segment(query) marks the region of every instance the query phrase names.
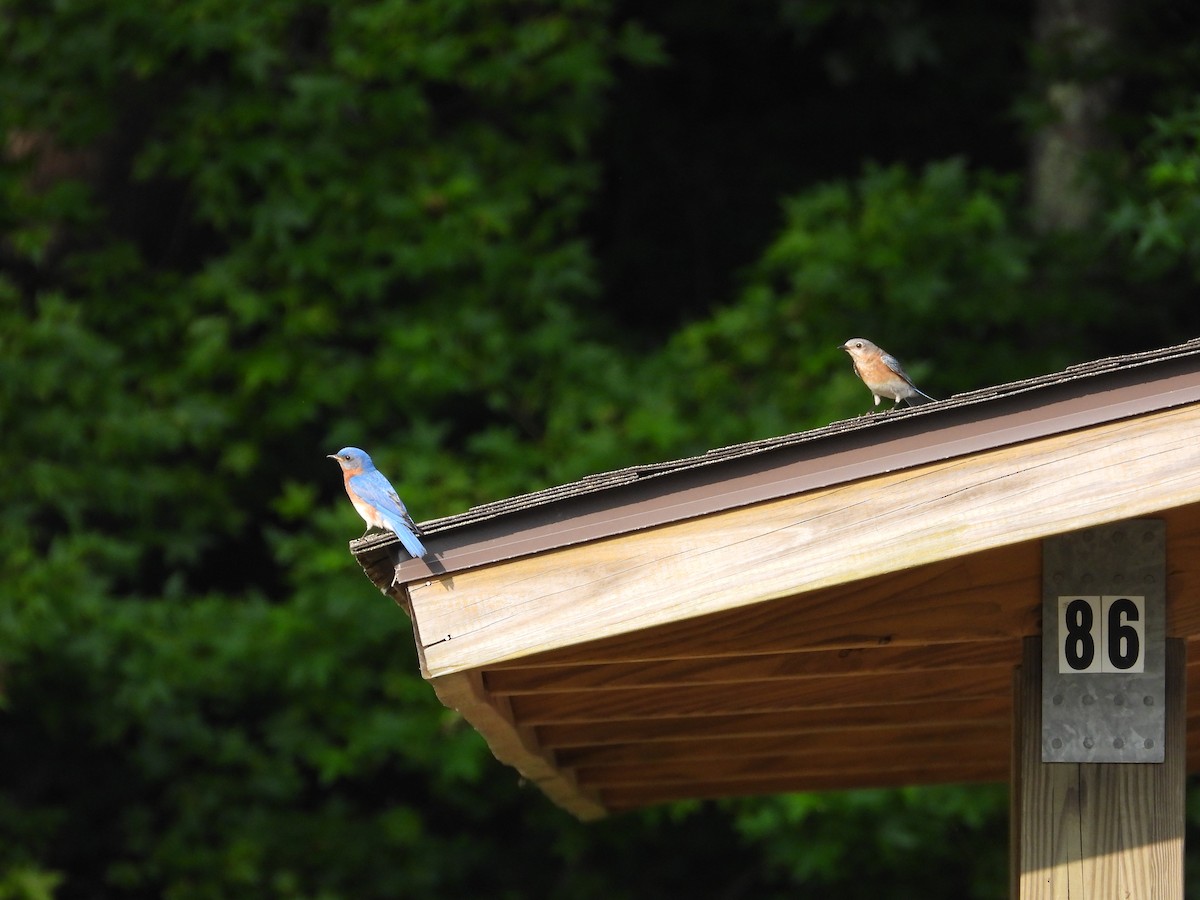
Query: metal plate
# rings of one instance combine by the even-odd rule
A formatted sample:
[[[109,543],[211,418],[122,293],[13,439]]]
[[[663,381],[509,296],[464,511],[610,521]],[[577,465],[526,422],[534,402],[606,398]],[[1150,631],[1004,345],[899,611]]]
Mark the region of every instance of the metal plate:
[[[1165,524],[1161,520],[1130,520],[1046,539],[1043,544],[1042,758],[1043,762],[1152,763],[1164,760],[1165,710]]]

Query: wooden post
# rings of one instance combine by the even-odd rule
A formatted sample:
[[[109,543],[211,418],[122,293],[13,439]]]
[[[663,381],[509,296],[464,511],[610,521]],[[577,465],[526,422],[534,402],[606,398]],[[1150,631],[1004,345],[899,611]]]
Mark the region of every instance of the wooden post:
[[[1022,900],[1102,900],[1109,898],[1156,900],[1183,900],[1183,848],[1186,756],[1186,642],[1168,638],[1165,650],[1165,730],[1162,762],[1044,762],[1042,667],[1059,652],[1044,653],[1043,638],[1030,638],[1025,641],[1022,663],[1015,680],[1011,829],[1014,895]],[[1045,641],[1057,640],[1048,623],[1044,623]],[[1101,724],[1084,720],[1082,734]],[[1133,697],[1116,696],[1116,703],[1131,702]]]

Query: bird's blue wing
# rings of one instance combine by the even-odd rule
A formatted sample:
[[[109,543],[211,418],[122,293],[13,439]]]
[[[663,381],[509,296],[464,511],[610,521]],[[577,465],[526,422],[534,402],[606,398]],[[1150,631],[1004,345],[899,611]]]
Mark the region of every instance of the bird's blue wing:
[[[427,551],[418,537],[420,531],[408,512],[403,502],[387,479],[376,470],[351,477],[348,482],[362,500],[374,507],[380,514],[389,527],[397,536],[410,554],[416,558],[424,557]]]
[[[912,380],[903,369],[900,363],[895,357],[890,354],[884,353],[881,357],[881,361],[893,371],[911,385],[914,385]]]

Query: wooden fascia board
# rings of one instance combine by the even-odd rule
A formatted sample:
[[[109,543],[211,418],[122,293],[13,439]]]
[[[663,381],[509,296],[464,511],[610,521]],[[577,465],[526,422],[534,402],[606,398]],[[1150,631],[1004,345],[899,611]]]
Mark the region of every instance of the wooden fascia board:
[[[881,475],[642,531],[564,548],[477,569],[430,577],[407,586],[426,677],[434,678],[553,649],[793,595],[1010,544],[1200,501],[1200,404],[1192,404]]]

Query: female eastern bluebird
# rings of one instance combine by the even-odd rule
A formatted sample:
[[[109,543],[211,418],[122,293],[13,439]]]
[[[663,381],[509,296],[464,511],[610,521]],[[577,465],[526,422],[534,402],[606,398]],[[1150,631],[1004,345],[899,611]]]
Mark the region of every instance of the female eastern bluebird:
[[[369,455],[356,447],[346,447],[327,457],[336,460],[342,469],[345,489],[355,509],[367,524],[363,537],[373,528],[392,530],[409,553],[415,558],[423,558],[428,553],[419,539],[420,531],[393,487],[375,467]]]
[[[885,397],[895,401],[894,409],[903,400],[913,405],[934,400],[918,389],[902,368],[898,360],[867,339],[852,338],[839,347],[850,354],[855,372],[873,394],[875,406],[879,405],[881,398]]]

